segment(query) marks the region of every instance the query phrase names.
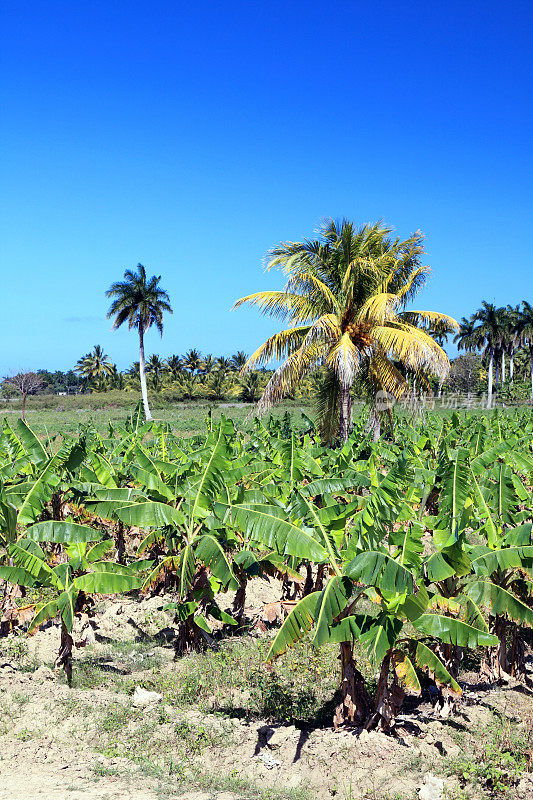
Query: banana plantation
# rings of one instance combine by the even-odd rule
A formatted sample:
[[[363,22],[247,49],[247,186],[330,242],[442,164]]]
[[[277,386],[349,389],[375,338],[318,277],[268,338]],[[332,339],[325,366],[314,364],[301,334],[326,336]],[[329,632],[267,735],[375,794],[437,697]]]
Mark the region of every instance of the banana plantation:
[[[461,665],[465,658],[476,659],[481,674],[491,683],[514,677],[524,681],[533,620],[533,543],[532,530],[533,422],[530,411],[487,415],[454,412],[451,416],[398,420],[393,439],[372,440],[366,419],[360,419],[343,448],[331,449],[322,446],[310,419],[257,420],[239,430],[229,418],[215,424],[207,416],[205,435],[187,439],[175,437],[167,422],[145,421],[139,406],[121,425],[110,426],[105,437],[89,424],[58,447],[42,443],[24,421],[4,422],[0,438],[0,569],[3,636],[19,624],[30,634],[49,620],[59,620],[56,668],[71,684],[75,669],[73,622],[102,596],[163,594],[176,621],[175,659],[193,650],[206,650],[247,628],[246,594],[253,581],[278,579],[282,614],[271,630],[267,664],[283,658],[304,639],[315,648],[333,644],[339,652],[338,688],[331,728],[361,727],[393,733],[406,696],[417,696],[430,683],[441,707],[458,708],[461,702]],[[379,675],[375,687],[366,684],[354,653],[363,650]]]

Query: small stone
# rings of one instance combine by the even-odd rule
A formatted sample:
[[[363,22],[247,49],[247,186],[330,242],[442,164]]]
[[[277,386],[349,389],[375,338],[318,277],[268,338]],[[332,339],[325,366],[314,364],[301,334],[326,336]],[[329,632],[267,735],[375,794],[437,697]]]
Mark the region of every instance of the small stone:
[[[427,773],[424,778],[424,784],[419,790],[419,800],[442,800],[444,788],[445,779],[438,778],[430,773]]]
[[[148,691],[140,687],[135,687],[133,698],[133,705],[138,708],[145,708],[151,704],[160,702],[162,699],[162,695],[156,692]]]

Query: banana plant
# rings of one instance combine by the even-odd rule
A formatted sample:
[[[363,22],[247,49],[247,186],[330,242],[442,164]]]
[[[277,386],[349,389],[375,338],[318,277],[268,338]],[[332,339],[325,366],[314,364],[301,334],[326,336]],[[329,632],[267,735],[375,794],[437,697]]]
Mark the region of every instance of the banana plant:
[[[102,540],[102,533],[89,527],[70,522],[47,521],[34,524],[28,528],[24,537],[9,545],[8,553],[12,564],[0,567],[0,577],[12,583],[27,587],[47,589],[47,598],[37,605],[29,629],[30,633],[34,631],[45,621],[59,617],[61,624],[61,638],[56,668],[63,666],[69,687],[72,683],[72,666],[73,628],[75,616],[89,605],[91,594],[114,594],[128,592],[140,587],[140,581],[135,570],[102,559],[113,545],[113,540]],[[65,549],[67,560],[53,566],[41,544],[61,544]]]
[[[229,490],[225,481],[225,473],[229,468],[226,434],[227,426],[223,421],[208,439],[210,446],[195,455],[188,472],[178,477],[172,475],[167,483],[152,459],[145,452],[143,462],[143,471],[153,477],[152,481],[143,476],[143,492],[158,499],[135,498],[135,502],[125,505],[117,503],[113,513],[125,525],[149,530],[138,549],[139,556],[156,545],[164,547],[162,556],[151,570],[143,585],[143,591],[148,591],[164,576],[167,587],[172,582],[175,592],[175,601],[167,606],[175,611],[179,631],[176,648],[179,653],[201,646],[205,639],[209,641],[212,633],[207,617],[232,625],[237,622],[221,610],[215,600],[217,592],[238,588],[238,582],[234,573],[224,534],[214,526],[210,509],[221,495],[227,498]]]

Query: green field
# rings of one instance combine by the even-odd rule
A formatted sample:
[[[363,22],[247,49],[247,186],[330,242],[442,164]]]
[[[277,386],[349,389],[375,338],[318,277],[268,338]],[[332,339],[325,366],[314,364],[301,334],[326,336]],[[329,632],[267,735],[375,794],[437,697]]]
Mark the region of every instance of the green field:
[[[124,421],[125,417],[136,407],[136,396],[122,393],[116,393],[120,397],[103,398],[99,395],[54,397],[54,408],[28,408],[26,412],[26,422],[40,438],[51,439],[59,434],[76,434],[84,424],[92,422],[101,433],[107,432],[108,424],[114,425]],[[223,415],[234,420],[237,425],[243,424],[255,407],[251,404],[231,402],[210,403],[206,401],[154,405],[153,412],[154,419],[169,422],[176,434],[186,437],[204,433],[207,416],[211,413],[213,421],[218,422]],[[301,413],[312,414],[311,405],[286,401],[271,411],[273,418],[281,418],[287,411],[295,421],[301,418]],[[20,410],[15,408],[7,414],[0,407],[0,419],[6,418],[13,424],[20,415]]]

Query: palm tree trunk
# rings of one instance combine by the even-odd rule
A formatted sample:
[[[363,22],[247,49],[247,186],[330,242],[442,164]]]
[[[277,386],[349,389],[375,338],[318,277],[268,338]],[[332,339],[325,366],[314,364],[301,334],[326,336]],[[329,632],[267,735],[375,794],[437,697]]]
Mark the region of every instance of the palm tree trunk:
[[[149,408],[147,391],[145,369],[144,338],[144,333],[142,323],[139,326],[139,368],[141,388],[142,397],[145,415],[146,420],[151,420],[152,416]]]
[[[531,388],[531,401],[533,401],[533,344],[530,344],[530,366]]]
[[[352,415],[352,408],[351,387],[348,385],[341,384],[340,391],[340,420],[339,431],[341,440],[344,444],[348,439],[352,429],[353,418]]]
[[[490,410],[492,403],[492,399],[493,377],[493,370],[494,354],[491,349],[489,356],[488,377],[487,399],[487,403],[486,408]]]
[[[378,442],[381,435],[381,423],[380,418],[378,413],[374,410],[371,415],[372,421],[372,426],[373,442]]]
[[[505,384],[506,376],[506,370],[505,353],[506,352],[502,351],[501,362],[501,367],[502,383]]]
[[[514,377],[514,350],[512,350],[510,354],[509,363],[509,374],[510,382],[513,383]]]

